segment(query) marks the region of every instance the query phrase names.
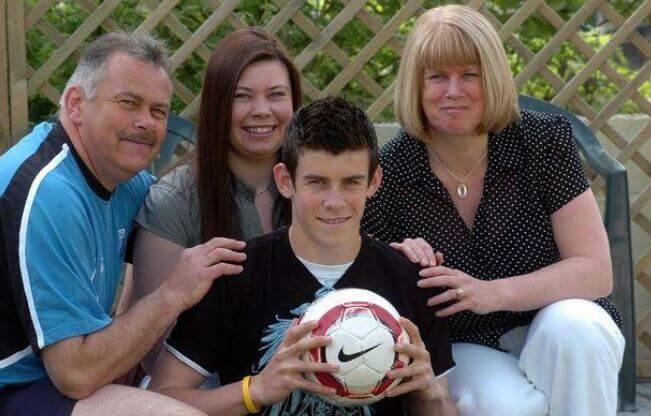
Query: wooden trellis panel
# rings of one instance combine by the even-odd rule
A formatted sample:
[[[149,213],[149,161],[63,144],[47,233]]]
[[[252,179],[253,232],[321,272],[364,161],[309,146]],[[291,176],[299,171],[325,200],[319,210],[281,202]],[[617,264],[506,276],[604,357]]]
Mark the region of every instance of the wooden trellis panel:
[[[9,108],[8,64],[8,58],[7,54],[8,48],[6,31],[0,29],[0,150],[9,147],[10,127],[10,123],[9,119],[10,115]],[[6,2],[0,2],[0,22],[4,26],[6,23]]]
[[[9,1],[7,4],[7,19],[6,23],[8,48],[7,49],[8,57],[9,81],[9,109],[10,131],[11,137],[19,137],[27,131],[28,123],[27,69],[26,62],[24,14],[24,6],[22,1]]]
[[[631,215],[634,233],[643,234],[648,242],[651,235],[650,200],[651,155],[648,146],[651,135],[651,96],[642,92],[651,75],[651,43],[635,29],[649,24],[651,0],[635,1],[636,7],[623,17],[607,0],[588,0],[566,20],[544,0],[526,0],[504,21],[491,13],[491,1],[471,0],[465,3],[479,10],[494,24],[503,40],[525,65],[515,76],[516,85],[523,89],[531,79],[542,79],[553,91],[551,102],[566,106],[585,118],[590,128],[604,137],[616,151],[615,157],[632,172],[643,177],[643,184],[631,200]],[[294,50],[294,60],[301,71],[306,98],[313,99],[327,95],[348,94],[353,88],[367,97],[362,104],[373,119],[379,119],[392,108],[395,74],[407,27],[433,1],[405,0],[392,17],[382,19],[365,0],[328,0],[313,2],[306,0],[272,0],[268,6],[276,8],[260,23],[264,28],[281,36],[287,30],[299,31],[307,41],[300,50]],[[38,95],[54,103],[58,102],[62,87],[54,81],[57,72],[63,64],[77,58],[85,43],[100,32],[120,29],[123,24],[115,14],[121,5],[120,0],[34,0],[28,8],[23,1],[11,0],[0,3],[0,22],[7,23],[0,32],[0,151],[7,146],[8,135],[18,138],[28,127],[28,101]],[[181,74],[185,65],[198,61],[205,69],[216,34],[247,26],[243,0],[203,0],[203,19],[190,29],[178,12],[189,0],[132,0],[143,19],[134,26],[137,32],[155,32],[163,30],[176,39],[172,54],[176,111],[191,118],[196,115],[199,103],[199,86],[189,84]],[[48,13],[61,4],[73,4],[89,15],[72,33],[62,33],[48,18]],[[557,31],[538,51],[532,51],[519,36],[522,26],[531,18],[542,19]],[[614,127],[613,119],[627,103],[633,103],[647,119],[641,129],[630,137],[624,135]],[[581,35],[580,29],[597,14],[613,28],[612,36],[607,44],[595,50]],[[584,85],[597,76],[604,77],[618,89],[600,108],[594,108],[581,90]],[[36,33],[56,47],[38,67],[30,67],[26,57],[26,36]],[[551,62],[561,49],[570,46],[585,63],[567,80],[552,68]],[[630,76],[620,73],[614,65],[615,56],[625,42],[633,45],[642,57],[642,65]],[[635,259],[634,274],[642,289],[651,293],[651,246],[640,247]],[[636,327],[641,357],[651,357],[651,309],[642,312]],[[338,40],[338,35],[353,24],[368,32],[368,41],[360,50],[352,52]],[[382,79],[370,70],[381,50],[396,54],[396,64],[390,68],[391,77]],[[309,70],[319,59],[333,63],[339,70],[327,80],[316,81]],[[337,4],[336,12],[325,22],[315,20],[316,8],[325,3]],[[642,375],[651,376],[651,361],[639,360]],[[592,187],[599,192],[603,192],[603,181],[595,177]]]

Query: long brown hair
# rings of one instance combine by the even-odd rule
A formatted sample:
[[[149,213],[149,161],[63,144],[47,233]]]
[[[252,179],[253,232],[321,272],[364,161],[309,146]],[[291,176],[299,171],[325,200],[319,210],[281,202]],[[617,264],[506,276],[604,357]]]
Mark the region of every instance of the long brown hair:
[[[230,131],[233,99],[238,81],[245,69],[252,63],[268,60],[277,60],[282,62],[287,69],[291,86],[292,100],[294,112],[300,107],[302,99],[299,73],[279,41],[270,34],[259,28],[246,28],[235,31],[223,38],[216,47],[212,54],[205,74],[201,98],[197,135],[196,158],[196,177],[201,223],[201,240],[206,241],[215,236],[238,238],[242,235],[236,219],[233,192],[233,174],[228,164],[228,153],[230,146]]]

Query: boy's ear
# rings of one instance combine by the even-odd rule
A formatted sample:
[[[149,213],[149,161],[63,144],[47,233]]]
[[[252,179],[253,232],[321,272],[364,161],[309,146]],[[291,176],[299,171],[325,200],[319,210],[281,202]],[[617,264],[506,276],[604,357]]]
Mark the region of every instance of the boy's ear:
[[[380,186],[382,177],[382,172],[380,167],[379,164],[369,182],[369,186],[367,188],[366,193],[366,197],[369,198],[373,196]]]
[[[278,190],[281,195],[286,198],[290,200],[293,195],[293,186],[290,174],[285,164],[283,163],[279,163],[274,166],[273,170],[274,178]]]

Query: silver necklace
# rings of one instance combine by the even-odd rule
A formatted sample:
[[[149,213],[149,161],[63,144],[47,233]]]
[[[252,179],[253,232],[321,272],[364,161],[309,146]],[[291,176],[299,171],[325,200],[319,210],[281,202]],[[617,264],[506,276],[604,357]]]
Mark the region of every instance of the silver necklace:
[[[255,195],[256,197],[268,191],[270,186],[268,185],[264,185],[266,186],[260,186],[256,187],[255,191]]]
[[[433,150],[431,152],[432,156],[439,165],[450,175],[456,180],[459,181],[456,188],[457,194],[460,198],[466,198],[468,193],[468,186],[466,185],[466,181],[474,172],[480,165],[482,161],[486,158],[488,151],[486,151],[469,172],[462,178],[460,178],[449,169],[436,155]]]

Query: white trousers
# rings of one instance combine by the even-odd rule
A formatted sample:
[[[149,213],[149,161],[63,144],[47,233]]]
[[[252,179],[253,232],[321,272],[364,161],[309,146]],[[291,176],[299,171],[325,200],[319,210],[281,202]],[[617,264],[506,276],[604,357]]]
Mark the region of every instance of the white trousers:
[[[458,343],[451,345],[456,366],[448,375],[450,393],[462,416],[587,416],[616,415],[618,373],[622,363],[625,342],[621,332],[608,314],[594,302],[578,299],[570,299],[551,304],[540,310],[529,327],[516,328],[500,338],[500,346],[509,353],[474,344]]]

